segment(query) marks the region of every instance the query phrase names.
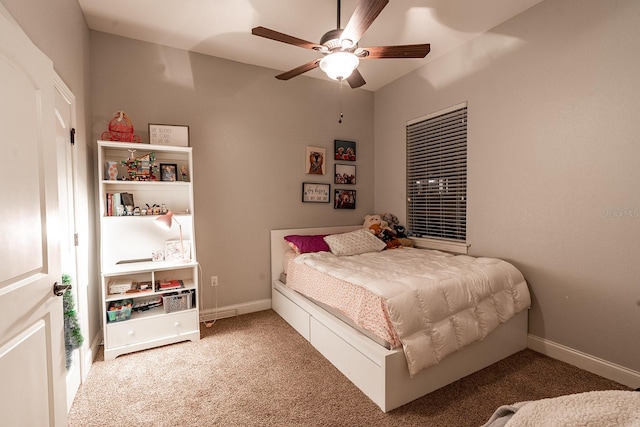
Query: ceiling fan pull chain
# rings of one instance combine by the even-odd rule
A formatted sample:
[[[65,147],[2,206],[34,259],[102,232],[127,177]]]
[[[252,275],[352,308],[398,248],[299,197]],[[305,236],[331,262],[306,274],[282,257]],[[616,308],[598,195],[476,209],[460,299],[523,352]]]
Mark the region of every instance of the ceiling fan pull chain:
[[[343,79],[340,79],[339,82],[339,109],[340,115],[338,123],[342,124],[343,114],[343,108],[342,95]]]

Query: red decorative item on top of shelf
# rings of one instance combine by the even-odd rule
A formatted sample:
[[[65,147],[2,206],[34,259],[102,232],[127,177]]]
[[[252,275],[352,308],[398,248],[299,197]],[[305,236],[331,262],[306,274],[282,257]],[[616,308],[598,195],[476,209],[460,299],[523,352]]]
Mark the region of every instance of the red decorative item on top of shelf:
[[[109,141],[132,142],[140,143],[141,141],[140,136],[132,134],[134,131],[133,124],[124,111],[117,111],[114,116],[110,121],[108,127],[109,130],[102,133],[100,139]]]

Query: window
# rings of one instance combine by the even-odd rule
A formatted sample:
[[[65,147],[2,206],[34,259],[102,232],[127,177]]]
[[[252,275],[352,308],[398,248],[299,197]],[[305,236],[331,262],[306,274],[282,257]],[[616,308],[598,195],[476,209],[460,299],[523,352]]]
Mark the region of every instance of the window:
[[[457,242],[466,242],[467,139],[467,104],[463,103],[409,122],[406,129],[407,153],[407,225],[410,236],[450,240]]]

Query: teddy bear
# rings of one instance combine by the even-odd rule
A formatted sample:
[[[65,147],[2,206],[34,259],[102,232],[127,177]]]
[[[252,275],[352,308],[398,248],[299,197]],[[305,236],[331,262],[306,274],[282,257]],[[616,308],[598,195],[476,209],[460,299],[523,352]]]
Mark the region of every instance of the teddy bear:
[[[385,231],[388,231],[385,224],[384,223],[380,224],[374,223],[369,226],[368,231],[370,232],[377,237],[382,239],[383,236]]]
[[[387,222],[383,220],[381,215],[374,214],[372,215],[366,215],[363,224],[363,229],[367,230],[386,243],[388,249],[397,247],[401,247],[400,242],[396,239],[395,234],[392,228],[390,228]]]
[[[387,222],[383,220],[381,215],[374,214],[372,215],[366,215],[364,219],[363,229],[367,230],[371,232],[375,235],[376,233],[373,231],[371,226],[375,226],[381,230],[388,229],[386,230],[392,231]]]

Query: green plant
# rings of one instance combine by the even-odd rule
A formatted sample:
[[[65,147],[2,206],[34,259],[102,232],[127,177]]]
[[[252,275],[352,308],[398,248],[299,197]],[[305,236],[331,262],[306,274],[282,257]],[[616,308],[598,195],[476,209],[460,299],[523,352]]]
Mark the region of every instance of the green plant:
[[[64,328],[66,360],[66,367],[69,368],[71,364],[71,355],[73,351],[81,346],[84,340],[78,319],[73,296],[71,289],[67,289],[63,296]],[[62,277],[62,283],[66,285],[71,285],[71,276],[63,272]]]

